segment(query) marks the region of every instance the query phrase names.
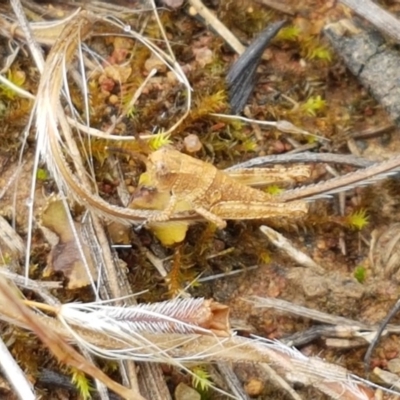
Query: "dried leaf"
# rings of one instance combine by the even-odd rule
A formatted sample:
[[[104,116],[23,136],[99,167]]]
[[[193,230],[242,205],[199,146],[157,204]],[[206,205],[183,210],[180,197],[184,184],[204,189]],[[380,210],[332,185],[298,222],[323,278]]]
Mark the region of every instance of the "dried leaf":
[[[61,200],[54,198],[49,201],[47,206],[41,215],[41,222],[43,226],[49,229],[59,237],[59,241],[52,249],[47,260],[48,264],[44,272],[45,276],[57,271],[61,271],[69,280],[68,289],[77,289],[89,285],[91,281],[84,263],[82,259],[77,240],[79,240],[81,246],[93,280],[96,279],[96,272],[91,255],[91,249],[84,243],[80,234],[81,228],[81,224],[74,222],[75,231],[79,237],[75,238],[74,230],[71,226],[68,216],[63,203]]]

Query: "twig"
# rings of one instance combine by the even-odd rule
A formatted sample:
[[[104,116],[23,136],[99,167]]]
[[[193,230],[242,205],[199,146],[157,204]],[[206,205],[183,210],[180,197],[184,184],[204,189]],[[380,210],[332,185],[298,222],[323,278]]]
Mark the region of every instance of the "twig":
[[[62,282],[48,281],[38,281],[29,279],[26,281],[24,277],[8,270],[6,267],[2,266],[0,269],[0,274],[6,278],[14,282],[17,286],[32,290],[39,294],[42,299],[46,301],[47,304],[57,304],[53,302],[53,296],[49,295],[47,290],[58,289],[62,288]]]
[[[301,317],[307,318],[324,323],[339,326],[352,328],[355,336],[359,336],[364,338],[371,343],[371,334],[375,336],[375,332],[379,327],[379,325],[369,325],[361,322],[338,316],[322,312],[305,307],[280,299],[265,297],[251,296],[244,301],[249,301],[253,303],[255,307],[266,308],[272,308],[281,312],[286,312]],[[400,325],[387,324],[386,329],[389,333],[400,333]],[[366,335],[361,331],[367,331]],[[360,334],[355,333],[360,330]]]
[[[1,215],[0,218],[0,243],[4,243],[8,248],[12,255],[16,256],[17,259],[22,259],[25,253],[25,245],[21,238],[15,231]]]
[[[322,141],[328,141],[330,140],[320,136],[316,135],[297,127],[288,121],[284,120],[276,121],[265,121],[257,120],[241,116],[235,115],[231,115],[216,113],[212,113],[209,115],[222,118],[229,119],[233,119],[242,121],[266,126],[270,126],[274,127],[279,130],[286,133],[300,134],[314,137],[319,139]]]
[[[161,259],[157,257],[149,250],[145,250],[145,253],[146,257],[150,262],[157,270],[161,276],[161,277],[165,279],[167,277],[168,273],[164,266],[164,261]]]
[[[138,381],[141,392],[146,393],[147,400],[156,399],[168,400],[172,400],[170,392],[167,385],[165,383],[165,378],[159,365],[154,363],[140,363],[140,370],[138,376]]]
[[[332,326],[316,325],[304,331],[294,333],[281,339],[281,341],[287,345],[297,347],[303,346],[317,339],[323,338],[327,347],[351,348],[361,346],[365,347],[368,342],[368,337],[362,333],[362,334],[357,326],[346,326],[340,325]]]
[[[341,176],[326,181],[292,190],[290,190],[277,197],[282,201],[290,201],[302,199],[312,200],[320,198],[328,197],[332,194],[336,193],[356,187],[367,185],[386,178],[391,175],[399,172],[400,166],[400,156],[396,156],[386,161],[378,162],[366,168]]]
[[[20,399],[27,400],[34,400],[37,398],[34,392],[31,384],[22,370],[18,365],[11,354],[1,338],[0,339],[0,367],[6,377],[16,393]]]
[[[278,374],[267,364],[263,363],[261,365],[264,370],[267,374],[270,379],[285,390],[293,400],[303,400],[301,396],[297,394],[293,388]]]
[[[359,15],[363,17],[376,26],[376,27],[390,36],[398,42],[400,42],[400,21],[391,14],[379,6],[371,0],[340,0],[340,2],[349,7]]]
[[[305,153],[293,154],[282,154],[257,157],[245,162],[237,164],[229,168],[225,169],[225,171],[230,171],[238,169],[252,168],[264,165],[273,164],[300,163],[327,163],[349,165],[360,167],[368,167],[374,164],[374,162],[363,158],[351,155],[347,155],[330,153],[319,153],[303,152]]]
[[[385,38],[376,31],[362,25],[359,21],[354,21],[346,19],[334,23],[328,24],[323,31],[330,43],[343,60],[347,67],[357,78],[357,79],[387,111],[390,117],[396,125],[400,125],[399,85],[400,73],[397,66],[400,61],[400,55],[398,51],[386,44]],[[398,27],[400,30],[400,21],[395,20]],[[366,1],[360,1],[360,3],[366,3]]]
[[[30,94],[28,95],[26,94],[30,92],[27,92],[4,77],[0,74],[0,81],[1,83],[9,88],[17,94],[23,97],[30,98],[30,99],[34,98],[34,96]]]
[[[264,5],[277,10],[281,12],[286,14],[293,15],[295,14],[295,10],[289,5],[282,3],[282,1],[276,0],[256,0],[256,2]]]
[[[320,274],[324,274],[324,269],[312,260],[309,256],[297,249],[282,235],[276,231],[269,227],[265,226],[261,226],[260,229],[262,233],[264,233],[273,244],[282,250],[290,257],[299,264],[304,267],[309,268],[316,272]]]
[[[213,274],[213,275],[201,278],[195,279],[196,282],[202,283],[210,281],[233,276],[239,274],[245,274],[249,271],[251,271],[259,268],[258,264],[253,266],[247,267],[243,269],[237,270],[235,270],[228,272],[217,274]]]
[[[272,308],[281,311],[290,313],[295,315],[325,323],[335,325],[341,325],[356,326],[364,330],[373,330],[373,327],[363,323],[343,317],[335,316],[331,314],[325,313],[305,307],[280,299],[256,296],[251,296],[245,301],[249,301],[253,303],[255,307],[266,308]],[[397,327],[397,328],[400,333],[400,327]]]
[[[390,123],[384,125],[376,127],[368,128],[364,130],[356,132],[351,133],[350,136],[353,139],[368,139],[380,136],[385,133],[394,129],[394,125]]]
[[[223,38],[229,46],[233,48],[239,55],[243,53],[246,48],[240,42],[232,33],[200,0],[189,0],[189,4],[194,8],[195,12],[194,14],[197,13]]]
[[[366,370],[369,371],[370,365],[370,359],[373,352],[378,343],[380,338],[384,332],[390,320],[399,312],[400,308],[400,299],[398,299],[395,304],[380,324],[378,329],[374,338],[370,344],[364,357],[364,362]]]
[[[41,49],[34,38],[32,31],[24,13],[23,8],[19,0],[11,0],[11,5],[17,18],[19,25],[23,32],[29,48],[36,65],[40,72],[42,72],[44,63],[43,58],[43,54]]]
[[[224,378],[225,384],[229,387],[230,391],[237,399],[246,400],[250,400],[250,398],[245,392],[242,385],[234,371],[232,365],[228,363],[218,362],[216,366],[219,371]]]

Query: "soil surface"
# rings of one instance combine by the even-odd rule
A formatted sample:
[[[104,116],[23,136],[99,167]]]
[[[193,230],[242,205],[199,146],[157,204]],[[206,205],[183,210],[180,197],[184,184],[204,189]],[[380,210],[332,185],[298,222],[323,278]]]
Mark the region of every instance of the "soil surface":
[[[109,232],[114,243],[126,245],[115,249],[125,263],[132,292],[148,291],[137,298],[141,303],[170,300],[201,274],[201,279],[226,272],[225,277],[189,286],[189,294],[213,299],[230,307],[231,326],[244,336],[252,333],[272,339],[282,339],[328,325],[302,316],[256,306],[248,300],[252,296],[280,299],[337,317],[345,317],[369,326],[380,323],[399,297],[400,268],[400,189],[398,177],[394,176],[369,186],[348,191],[328,199],[312,202],[307,217],[293,219],[289,214],[278,219],[231,221],[220,231],[208,222],[191,224],[184,239],[172,244],[148,228],[136,229],[111,226]],[[287,120],[297,127],[327,140],[299,134],[285,133],[267,126],[232,122],[209,114],[229,112],[229,98],[225,77],[238,56],[222,39],[199,18],[193,17],[186,6],[160,11],[160,17],[173,50],[193,89],[193,110],[169,138],[175,148],[222,169],[259,156],[307,150],[317,153],[353,154],[376,162],[400,153],[399,128],[393,125],[385,111],[348,70],[323,35],[322,30],[328,23],[353,16],[349,10],[333,1],[312,0],[276,2],[285,6],[285,12],[257,1],[221,1],[205,3],[245,46],[249,45],[268,24],[285,19],[286,25],[266,49],[256,73],[256,86],[241,115],[263,121]],[[105,131],[125,106],[130,93],[135,91],[155,65],[161,72],[145,89],[129,115],[121,120],[114,133],[120,135],[142,135],[166,129],[177,121],[183,109],[182,87],[142,45],[134,49],[130,39],[98,36],[86,42],[108,62],[109,70],[89,75],[91,125]],[[10,224],[15,215],[15,234],[26,241],[29,217],[28,211],[35,145],[35,131],[28,132],[21,161],[19,157],[26,125],[33,103],[16,95],[0,84],[0,213]],[[30,275],[33,279],[60,281],[63,288],[52,292],[63,302],[92,300],[92,294],[70,253],[64,253],[61,267],[54,252],[58,236],[65,243],[55,227],[39,225],[50,198],[57,188],[45,165],[41,164],[36,187]],[[60,379],[71,376],[69,369],[58,365],[34,335],[2,322],[0,332],[12,353],[44,398],[73,399],[79,396],[68,380],[62,384]],[[96,184],[100,196],[114,205],[136,193],[141,164],[124,154],[108,155],[105,142],[98,138],[91,145]],[[307,356],[316,356],[346,368],[353,374],[366,377],[363,358],[369,343],[347,338],[330,342],[323,331],[297,348]],[[274,384],[267,383],[257,368],[239,365],[234,369],[248,393],[258,399],[286,399],[290,396]],[[7,73],[7,78],[31,93],[36,93],[39,75],[28,52],[20,51]],[[277,230],[289,240],[292,246],[311,257],[325,272],[321,274],[299,264],[273,245],[259,229],[262,224]],[[381,338],[369,365],[397,373],[393,365],[400,360],[398,335],[390,334]],[[350,172],[356,168],[335,164],[311,164],[311,178],[302,184],[313,183]],[[0,252],[4,264],[22,274],[23,254],[0,240]],[[0,29],[0,65],[4,66],[10,52],[7,38]],[[296,390],[303,399],[325,399],[317,390],[298,386]],[[83,113],[78,82],[71,82],[71,97],[78,110]],[[168,278],[161,277],[147,256],[148,252],[163,262]],[[165,368],[165,375],[172,393],[183,378]],[[10,399],[14,398],[6,382],[0,375],[0,397]],[[62,2],[51,5],[43,1],[36,3],[47,10],[70,10]],[[392,13],[400,12],[399,2],[387,1],[381,4]],[[77,223],[81,223],[84,207],[73,204],[72,210]],[[159,40],[151,17],[144,33]],[[120,379],[108,363],[100,364],[116,381]],[[118,5],[134,8],[136,3],[121,0]],[[88,143],[82,140],[81,153],[87,155]],[[18,188],[12,183],[19,167]],[[1,12],[12,15],[11,10],[2,5]],[[140,18],[136,16],[131,23],[139,26]],[[35,297],[33,293],[24,292],[27,297]],[[397,47],[387,39],[387,46]],[[384,393],[383,398],[396,398]],[[396,316],[390,323],[399,323]],[[381,383],[375,375],[371,380]],[[218,398],[210,394],[203,398]]]

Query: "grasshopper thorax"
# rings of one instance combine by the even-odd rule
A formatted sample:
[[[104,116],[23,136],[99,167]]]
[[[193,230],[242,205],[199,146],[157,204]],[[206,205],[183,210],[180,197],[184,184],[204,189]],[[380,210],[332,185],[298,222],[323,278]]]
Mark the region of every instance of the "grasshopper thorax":
[[[174,183],[178,176],[180,171],[181,161],[180,153],[174,150],[166,148],[162,148],[153,153],[148,157],[147,170],[152,180],[160,190],[167,190],[173,187]]]

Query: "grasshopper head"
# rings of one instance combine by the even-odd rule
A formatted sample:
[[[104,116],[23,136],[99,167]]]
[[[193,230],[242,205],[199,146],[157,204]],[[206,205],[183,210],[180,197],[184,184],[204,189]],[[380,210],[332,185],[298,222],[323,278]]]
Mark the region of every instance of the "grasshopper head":
[[[154,152],[148,157],[147,170],[151,180],[160,191],[173,189],[172,188],[179,174],[181,162],[180,152],[165,147]]]

